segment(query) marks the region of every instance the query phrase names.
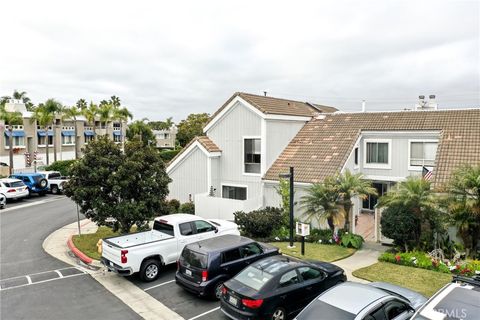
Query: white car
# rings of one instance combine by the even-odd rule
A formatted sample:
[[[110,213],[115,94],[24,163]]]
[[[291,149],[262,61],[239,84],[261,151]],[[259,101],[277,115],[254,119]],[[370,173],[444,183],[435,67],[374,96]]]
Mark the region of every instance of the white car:
[[[43,174],[48,183],[47,186],[48,190],[53,194],[58,194],[62,192],[63,190],[64,185],[69,179],[68,177],[64,176],[62,176],[60,172],[56,171],[38,171],[38,173]]]
[[[139,271],[141,279],[148,282],[154,280],[159,276],[160,266],[176,263],[185,245],[202,240],[228,234],[240,235],[237,224],[229,221],[214,219],[204,219],[194,215],[188,214],[172,214],[159,217],[155,219],[152,230],[103,239],[102,246],[102,263],[111,271],[117,272],[121,275],[130,275]]]
[[[10,178],[2,178],[4,179],[0,179],[0,194],[1,194],[5,195],[6,199],[22,199],[28,196],[29,194],[28,188],[24,183],[24,182],[18,179]]]

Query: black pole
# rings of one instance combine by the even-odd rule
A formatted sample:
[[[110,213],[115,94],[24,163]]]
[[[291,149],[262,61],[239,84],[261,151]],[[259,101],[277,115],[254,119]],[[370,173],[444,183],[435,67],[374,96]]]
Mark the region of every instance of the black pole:
[[[306,237],[302,236],[301,245],[301,255],[304,256],[305,254],[305,238]]]
[[[293,242],[294,222],[294,167],[290,167],[290,181],[289,185],[290,189],[289,194],[289,208],[290,228],[290,247],[293,247]]]
[[[78,233],[80,236],[81,234],[80,219],[79,209],[78,204],[76,205],[77,217]]]

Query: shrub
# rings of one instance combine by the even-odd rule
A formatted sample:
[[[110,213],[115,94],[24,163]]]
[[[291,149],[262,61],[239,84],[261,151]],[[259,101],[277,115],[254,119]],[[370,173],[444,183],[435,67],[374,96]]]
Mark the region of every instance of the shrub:
[[[184,203],[179,206],[178,211],[180,213],[195,214],[195,206],[193,202],[186,202],[188,203]]]
[[[182,149],[178,149],[176,150],[164,150],[160,151],[160,157],[166,162],[168,162],[174,158],[181,150]]]
[[[341,238],[341,245],[345,247],[349,247],[357,249],[360,249],[364,241],[363,237],[359,235],[351,233],[345,233]]]
[[[246,213],[242,211],[235,212],[234,215],[235,219],[234,220],[236,224],[238,224],[242,232],[247,236],[258,238],[268,238],[272,236],[274,230],[279,229],[282,225],[282,218],[283,210],[279,208],[267,207],[264,209],[257,210]]]
[[[317,229],[315,228],[311,230],[310,234],[307,238],[306,236],[306,241],[315,243],[330,244],[334,244],[333,239],[333,232],[329,229]]]
[[[170,199],[172,200],[167,200],[165,204],[167,207],[167,211],[169,214],[178,213],[181,204],[180,204],[179,200],[175,199]]]
[[[395,245],[403,247],[407,252],[410,243],[415,241],[419,236],[420,219],[409,209],[403,206],[394,205],[385,209],[382,214],[381,223],[382,232],[385,236],[394,240]]]
[[[61,160],[53,162],[51,165],[45,167],[45,171],[58,171],[62,174],[60,175],[69,176],[71,173],[71,166],[78,160]]]

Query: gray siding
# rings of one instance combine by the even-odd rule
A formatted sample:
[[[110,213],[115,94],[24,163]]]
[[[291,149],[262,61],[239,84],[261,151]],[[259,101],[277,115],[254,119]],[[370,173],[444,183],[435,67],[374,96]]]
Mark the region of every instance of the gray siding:
[[[267,120],[266,125],[267,148],[266,157],[266,167],[268,171],[268,169],[278,157],[288,144],[305,124],[305,122],[301,121],[289,121],[271,120]]]
[[[177,199],[183,203],[189,201],[190,193],[193,201],[194,195],[198,193],[204,193],[208,192],[207,181],[207,157],[197,146],[189,155],[168,174],[173,181],[169,184],[170,193],[168,198],[173,199]]]
[[[238,102],[219,122],[206,133],[210,138],[222,151],[222,153],[218,168],[219,177],[218,180],[220,184],[243,185],[247,186],[247,199],[258,197],[261,193],[261,176],[251,176],[243,174],[243,136],[261,136],[261,118],[242,104]],[[221,197],[221,185],[217,190],[216,196]]]

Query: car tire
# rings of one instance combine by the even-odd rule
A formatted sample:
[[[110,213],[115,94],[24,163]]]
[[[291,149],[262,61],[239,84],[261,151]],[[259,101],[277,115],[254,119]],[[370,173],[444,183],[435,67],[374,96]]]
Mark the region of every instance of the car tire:
[[[212,296],[214,299],[219,300],[221,299],[223,283],[224,283],[223,281],[219,281],[219,282],[215,284]]]
[[[154,281],[158,278],[160,271],[160,263],[158,260],[154,259],[150,259],[143,262],[140,269],[140,277],[143,281],[148,282]]]
[[[287,320],[287,314],[285,309],[281,307],[277,307],[272,314],[271,318],[269,319],[274,320]]]
[[[56,185],[52,185],[51,188],[51,193],[57,195],[55,194],[59,194],[59,187]]]
[[[43,189],[47,187],[48,183],[46,179],[40,179],[40,181],[38,181],[37,186],[39,188]]]

